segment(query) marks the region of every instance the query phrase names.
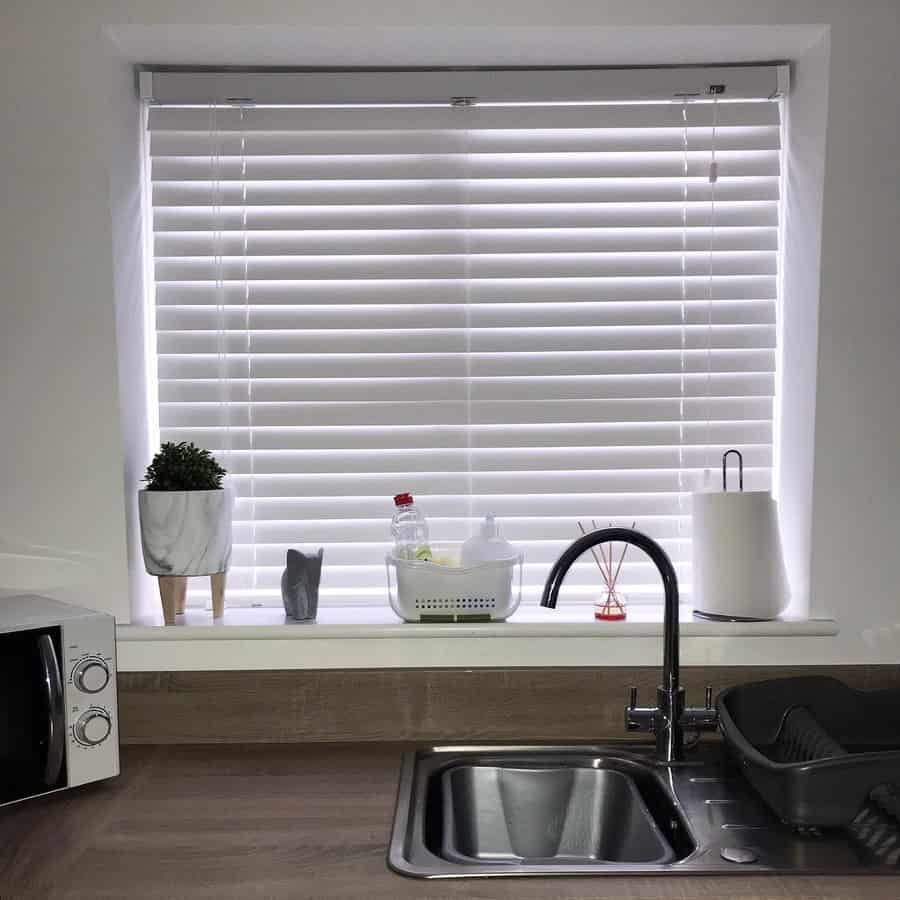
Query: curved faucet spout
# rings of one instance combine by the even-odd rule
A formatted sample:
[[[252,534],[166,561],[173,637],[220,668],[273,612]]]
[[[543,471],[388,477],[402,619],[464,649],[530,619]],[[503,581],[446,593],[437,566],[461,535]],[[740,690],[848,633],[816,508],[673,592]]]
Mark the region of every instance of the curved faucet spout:
[[[562,583],[572,564],[584,553],[598,544],[613,542],[628,543],[644,551],[659,571],[664,589],[664,643],[662,683],[657,692],[658,706],[644,711],[634,709],[636,715],[627,719],[629,728],[641,728],[644,722],[656,734],[658,755],[668,761],[682,759],[683,750],[682,717],[684,712],[683,691],[679,683],[679,593],[676,572],[669,557],[658,543],[646,535],[629,528],[607,528],[588,533],[571,544],[553,566],[545,585],[541,601],[541,606],[555,608]]]

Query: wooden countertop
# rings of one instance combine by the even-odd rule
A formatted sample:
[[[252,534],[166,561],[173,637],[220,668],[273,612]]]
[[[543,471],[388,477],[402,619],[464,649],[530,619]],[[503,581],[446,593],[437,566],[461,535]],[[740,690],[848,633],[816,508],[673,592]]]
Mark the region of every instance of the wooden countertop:
[[[394,745],[253,744],[123,748],[120,778],[0,810],[0,896],[1,900],[107,898],[135,900],[250,900],[255,897],[270,900],[443,900],[451,898],[537,900],[774,900],[779,897],[794,900],[899,900],[900,876],[839,877],[771,876],[520,879],[425,881],[395,876],[384,864],[402,748]]]

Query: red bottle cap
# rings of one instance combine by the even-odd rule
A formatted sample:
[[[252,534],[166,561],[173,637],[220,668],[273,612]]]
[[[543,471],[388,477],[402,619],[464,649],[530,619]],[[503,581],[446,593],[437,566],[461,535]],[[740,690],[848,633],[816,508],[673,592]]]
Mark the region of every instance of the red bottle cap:
[[[399,507],[413,504],[413,496],[409,493],[400,493],[402,494],[395,495],[394,498],[395,505]]]

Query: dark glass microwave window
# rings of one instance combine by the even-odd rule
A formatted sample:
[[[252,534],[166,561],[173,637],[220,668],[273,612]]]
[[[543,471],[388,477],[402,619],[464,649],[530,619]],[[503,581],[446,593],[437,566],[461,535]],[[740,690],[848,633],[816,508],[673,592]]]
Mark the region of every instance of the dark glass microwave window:
[[[66,785],[66,765],[60,766],[59,777],[49,784],[45,781],[50,729],[50,715],[45,672],[41,662],[39,643],[42,634],[51,636],[59,669],[63,672],[60,628],[44,628],[0,634],[0,804],[47,792]]]

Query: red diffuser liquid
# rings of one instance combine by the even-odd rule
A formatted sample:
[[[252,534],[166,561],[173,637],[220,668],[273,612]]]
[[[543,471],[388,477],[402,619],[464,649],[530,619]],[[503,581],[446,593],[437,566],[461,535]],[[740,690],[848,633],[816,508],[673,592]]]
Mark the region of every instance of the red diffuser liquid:
[[[595,604],[595,619],[603,621],[621,621],[626,619],[626,613],[625,604],[616,592],[611,592],[606,595],[604,602]]]

